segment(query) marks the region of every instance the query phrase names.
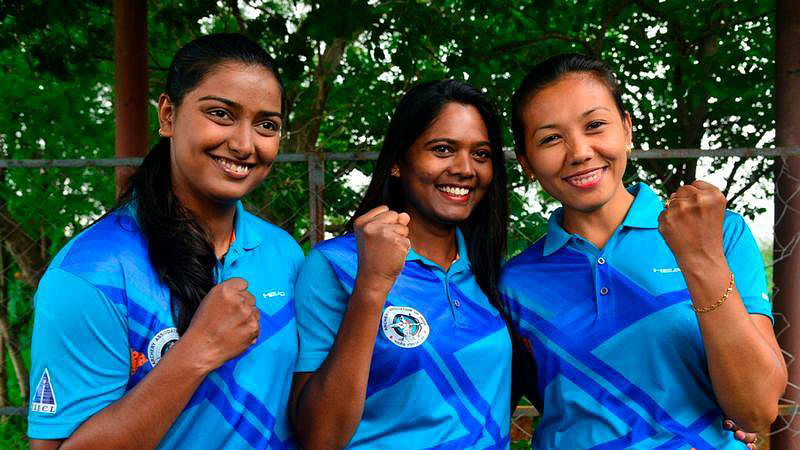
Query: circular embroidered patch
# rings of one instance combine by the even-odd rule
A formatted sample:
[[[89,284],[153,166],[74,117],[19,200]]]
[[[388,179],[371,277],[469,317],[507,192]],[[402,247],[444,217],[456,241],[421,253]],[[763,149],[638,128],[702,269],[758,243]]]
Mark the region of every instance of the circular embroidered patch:
[[[408,307],[389,306],[384,311],[382,318],[382,329],[385,335],[391,342],[400,347],[405,348],[412,348],[421,345],[428,337],[430,329],[424,316],[415,309]]]
[[[148,359],[154,368],[159,361],[179,339],[179,335],[175,327],[171,327],[159,331],[148,344]]]

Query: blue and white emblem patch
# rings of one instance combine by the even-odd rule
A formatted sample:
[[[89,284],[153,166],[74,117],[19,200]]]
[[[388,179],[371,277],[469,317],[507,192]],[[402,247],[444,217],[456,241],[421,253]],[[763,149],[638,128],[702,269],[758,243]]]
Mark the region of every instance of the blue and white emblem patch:
[[[421,345],[427,338],[430,332],[430,329],[424,316],[415,309],[408,307],[389,306],[384,311],[381,322],[383,331],[385,335],[391,342],[400,347],[407,348],[412,348]]]
[[[54,414],[57,409],[57,404],[56,399],[51,382],[49,372],[47,368],[45,368],[44,372],[36,388],[31,404],[31,411],[36,412],[50,414]]]
[[[175,327],[170,327],[159,331],[148,344],[148,358],[152,366],[154,368],[160,360],[172,347],[179,339],[180,337]]]

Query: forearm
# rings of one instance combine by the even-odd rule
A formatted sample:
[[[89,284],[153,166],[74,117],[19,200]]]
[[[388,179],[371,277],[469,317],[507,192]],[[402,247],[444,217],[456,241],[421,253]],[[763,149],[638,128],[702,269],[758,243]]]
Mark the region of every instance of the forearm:
[[[312,374],[298,395],[295,420],[297,434],[303,448],[316,449],[342,448],[350,441],[362,416],[371,361],[381,313],[386,296],[385,290],[361,288],[357,285],[350,299],[335,342],[328,356],[318,370]]]
[[[111,449],[132,449],[153,448],[157,446],[210,370],[203,361],[199,361],[190,343],[180,340],[160,361],[157,366],[128,393],[84,422],[70,437],[61,444],[60,449],[104,448]]]
[[[734,287],[727,299],[717,308],[712,311],[697,314],[707,358],[712,385],[717,399],[724,412],[735,420],[742,428],[753,431],[766,429],[777,415],[777,403],[786,386],[786,373],[782,358],[773,337],[764,335],[772,330],[763,331],[746,310],[738,292]],[[701,261],[683,262],[681,266],[694,305],[698,307],[708,307],[719,301],[728,287],[731,273],[724,256]]]

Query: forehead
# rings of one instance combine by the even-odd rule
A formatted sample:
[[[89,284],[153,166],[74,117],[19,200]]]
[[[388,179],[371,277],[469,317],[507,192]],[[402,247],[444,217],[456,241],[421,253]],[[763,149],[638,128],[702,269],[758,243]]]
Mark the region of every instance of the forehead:
[[[451,102],[446,104],[424,132],[418,137],[417,141],[426,141],[432,138],[447,138],[455,140],[467,142],[488,141],[488,132],[485,124],[477,108],[473,106],[454,102]]]
[[[212,95],[232,100],[247,109],[270,111],[281,111],[281,91],[277,80],[272,72],[260,65],[230,62],[218,65],[203,78],[186,96],[185,100],[195,100],[208,95]]]
[[[617,110],[617,107],[609,87],[595,76],[588,73],[569,74],[546,86],[535,93],[526,104],[523,111],[523,116],[527,125],[545,122],[557,122],[581,117],[584,112],[597,107],[604,107],[613,112]]]

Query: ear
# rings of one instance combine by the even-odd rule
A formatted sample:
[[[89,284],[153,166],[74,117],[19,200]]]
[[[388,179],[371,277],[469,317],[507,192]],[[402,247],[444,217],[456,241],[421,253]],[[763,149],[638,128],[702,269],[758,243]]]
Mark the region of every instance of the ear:
[[[535,176],[532,171],[527,159],[525,155],[522,155],[518,153],[516,155],[517,160],[521,167],[526,177],[532,180],[535,180]]]
[[[158,105],[159,136],[170,138],[173,134],[175,110],[175,107],[169,97],[164,93],[162,93],[159,98]]]
[[[632,147],[633,138],[632,131],[632,122],[630,114],[626,111],[625,116],[623,120],[623,124],[626,132],[626,136],[628,140],[628,144]]]

